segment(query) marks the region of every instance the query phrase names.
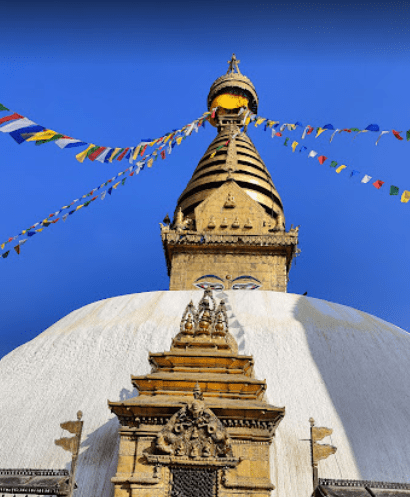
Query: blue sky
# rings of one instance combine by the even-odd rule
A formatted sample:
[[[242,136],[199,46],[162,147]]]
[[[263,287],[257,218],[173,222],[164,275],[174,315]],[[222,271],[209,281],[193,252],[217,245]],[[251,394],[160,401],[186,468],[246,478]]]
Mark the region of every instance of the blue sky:
[[[156,137],[192,121],[206,111],[206,97],[213,80],[225,73],[232,51],[241,61],[239,69],[253,81],[259,96],[259,115],[282,122],[297,122],[319,126],[332,123],[335,128],[364,127],[375,122],[383,129],[410,130],[408,92],[410,49],[409,24],[410,2],[286,2],[148,2],[121,2],[11,3],[1,6],[3,23],[0,44],[0,103],[44,126],[91,143],[123,147],[136,145],[143,138]],[[1,299],[0,356],[31,339],[71,311],[96,300],[124,294],[168,289],[168,282],[158,226],[167,213],[172,214],[178,197],[216,132],[210,125],[187,138],[165,161],[160,160],[101,202],[97,201],[32,238],[16,253],[0,261]],[[403,204],[384,187],[379,191],[330,168],[289,149],[261,129],[249,128],[249,133],[270,171],[284,203],[287,226],[300,224],[300,247],[302,251],[290,273],[289,291],[344,304],[370,313],[410,331],[409,294],[410,204]],[[0,135],[3,187],[0,197],[0,244],[125,169],[128,163],[76,162],[76,149],[61,150],[52,143],[37,147],[30,143],[16,144],[7,134]],[[328,131],[316,139],[310,135],[302,144],[378,180],[410,190],[410,144],[387,135],[375,147],[376,133],[361,134],[353,141],[349,134],[337,135],[330,145]],[[300,130],[287,135],[300,142]]]

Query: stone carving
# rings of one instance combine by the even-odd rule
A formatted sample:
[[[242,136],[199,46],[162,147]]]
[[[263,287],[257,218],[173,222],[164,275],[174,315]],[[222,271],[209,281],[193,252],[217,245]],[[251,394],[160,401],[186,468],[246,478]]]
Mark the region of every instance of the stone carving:
[[[236,206],[235,200],[233,195],[230,193],[228,193],[226,200],[224,204],[224,207],[227,208],[235,208]]]
[[[194,400],[172,416],[169,422],[156,438],[155,452],[159,454],[196,459],[232,458],[232,442],[225,429],[222,424],[211,410],[206,408],[201,390],[197,384],[194,390]]]
[[[208,227],[210,229],[212,229],[216,227],[215,221],[215,217],[213,216],[211,216],[209,220]]]
[[[239,221],[238,217],[236,217],[232,224],[232,228],[239,228],[240,224],[239,226]]]

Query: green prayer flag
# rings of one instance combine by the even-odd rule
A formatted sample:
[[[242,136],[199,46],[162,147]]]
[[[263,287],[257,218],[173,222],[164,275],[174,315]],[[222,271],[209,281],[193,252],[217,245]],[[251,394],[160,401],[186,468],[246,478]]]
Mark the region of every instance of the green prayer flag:
[[[360,129],[356,128],[350,128],[351,131],[353,131],[357,132],[362,131]]]
[[[8,111],[11,110],[7,108],[2,104],[0,103],[0,111]]]
[[[121,185],[124,185],[127,178],[124,178],[121,183],[123,184]]]
[[[410,131],[409,129],[406,133],[406,136],[408,142],[410,139]]]
[[[90,201],[88,201],[84,203],[83,206],[86,207],[92,202]]]
[[[285,140],[284,144],[286,147],[289,140],[289,138],[288,136]]]
[[[392,186],[394,185],[390,186],[390,195],[398,195],[399,191],[399,188],[396,186]]]
[[[335,161],[331,161],[330,166],[331,167],[336,167],[338,163]]]

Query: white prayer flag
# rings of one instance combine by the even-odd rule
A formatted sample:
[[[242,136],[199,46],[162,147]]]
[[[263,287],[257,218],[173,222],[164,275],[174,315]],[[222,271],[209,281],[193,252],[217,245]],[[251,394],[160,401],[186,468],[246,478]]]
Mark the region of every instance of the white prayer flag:
[[[378,138],[377,139],[376,143],[374,144],[377,145],[381,137],[385,134],[389,133],[389,131],[382,131]]]
[[[312,158],[316,156],[317,154],[318,156],[318,152],[317,152],[313,150],[311,150],[308,155],[308,158]]]
[[[363,183],[368,183],[371,179],[372,177],[368,175],[364,175],[364,176],[361,181]]]
[[[101,196],[101,200],[105,200],[104,199],[106,195],[107,191],[106,190],[102,192]]]
[[[27,118],[21,118],[23,119],[19,119],[1,127],[0,130],[2,132],[7,133],[20,129],[33,125],[34,125],[38,124],[32,121]]]

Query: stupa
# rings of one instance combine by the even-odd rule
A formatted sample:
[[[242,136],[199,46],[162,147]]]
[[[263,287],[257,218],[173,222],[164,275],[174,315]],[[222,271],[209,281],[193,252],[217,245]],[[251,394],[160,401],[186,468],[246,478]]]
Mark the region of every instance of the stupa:
[[[175,215],[160,228],[170,279],[170,290],[114,297],[85,306],[67,315],[33,340],[14,350],[0,361],[0,468],[27,468],[52,471],[64,487],[72,457],[52,442],[62,436],[59,424],[82,410],[84,423],[77,461],[75,497],[258,497],[321,496],[381,497],[410,495],[410,412],[410,336],[404,330],[370,315],[345,306],[286,292],[292,258],[297,254],[298,229],[286,229],[283,205],[267,168],[246,133],[250,111],[257,113],[258,97],[252,82],[240,72],[235,56],[230,60],[228,72],[212,84],[207,101],[217,133],[176,204]]]

